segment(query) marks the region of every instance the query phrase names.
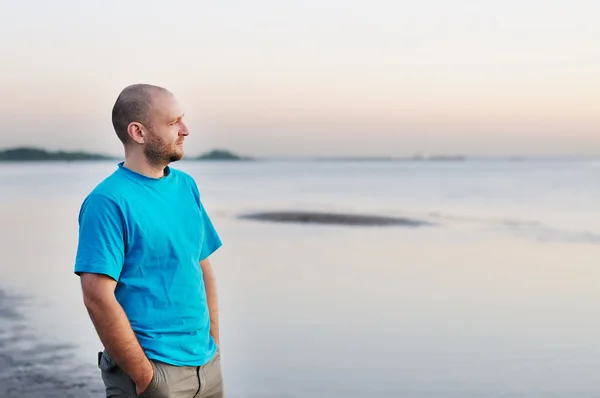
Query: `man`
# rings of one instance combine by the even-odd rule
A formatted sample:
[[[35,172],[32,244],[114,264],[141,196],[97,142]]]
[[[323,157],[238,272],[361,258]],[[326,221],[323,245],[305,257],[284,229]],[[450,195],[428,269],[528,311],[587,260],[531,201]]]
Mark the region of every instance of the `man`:
[[[124,145],[125,158],[113,173],[96,186],[83,202],[79,214],[79,237],[74,272],[80,276],[84,303],[104,348],[97,359],[108,397],[193,398],[219,398],[224,396],[220,359],[217,302],[214,274],[208,257],[221,246],[221,241],[204,208],[195,181],[187,174],[168,165],[183,158],[183,141],[189,133],[183,119],[183,113],[175,97],[166,89],[152,85],[139,84],[126,87],[118,96],[112,112],[112,122],[117,135]]]

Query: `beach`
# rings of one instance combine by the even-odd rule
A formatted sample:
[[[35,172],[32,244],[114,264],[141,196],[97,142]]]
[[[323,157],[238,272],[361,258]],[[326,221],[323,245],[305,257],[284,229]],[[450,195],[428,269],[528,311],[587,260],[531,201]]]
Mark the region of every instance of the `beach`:
[[[250,163],[182,162],[176,166],[196,177],[204,202],[225,245],[212,258],[219,289],[223,367],[228,397],[418,397],[597,397],[596,369],[600,366],[600,323],[596,316],[600,300],[600,229],[600,192],[597,166],[590,162],[491,163],[472,165],[468,162],[429,164],[415,163],[262,162]],[[9,193],[0,198],[0,249],[3,254],[0,301],[0,396],[102,397],[102,387],[95,361],[100,345],[82,303],[78,278],[72,272],[77,240],[77,213],[83,196],[116,166],[110,162],[76,164],[0,165],[0,181]],[[366,215],[425,222],[417,227],[411,224],[377,225],[295,222],[280,215],[319,213]],[[275,213],[275,221],[241,215]]]

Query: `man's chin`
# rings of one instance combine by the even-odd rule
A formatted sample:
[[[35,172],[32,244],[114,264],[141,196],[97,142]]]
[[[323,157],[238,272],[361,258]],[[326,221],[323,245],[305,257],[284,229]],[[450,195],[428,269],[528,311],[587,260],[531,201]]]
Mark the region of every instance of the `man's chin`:
[[[183,159],[184,155],[182,150],[181,152],[173,154],[170,158],[170,162],[175,162]]]

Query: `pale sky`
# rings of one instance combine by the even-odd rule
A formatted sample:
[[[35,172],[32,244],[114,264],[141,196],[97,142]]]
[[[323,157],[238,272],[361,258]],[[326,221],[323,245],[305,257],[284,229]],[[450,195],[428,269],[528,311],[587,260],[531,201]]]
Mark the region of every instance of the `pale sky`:
[[[174,92],[184,106],[191,134],[187,141],[187,154],[197,154],[220,147],[248,155],[369,155],[401,156],[415,153],[485,155],[600,155],[600,0],[520,0],[490,1],[478,0],[364,1],[348,0],[162,1],[106,0],[93,2],[72,0],[0,1],[0,147],[30,145],[55,149],[79,149],[121,155],[122,147],[111,127],[110,112],[119,91],[128,84],[142,82],[162,85]]]

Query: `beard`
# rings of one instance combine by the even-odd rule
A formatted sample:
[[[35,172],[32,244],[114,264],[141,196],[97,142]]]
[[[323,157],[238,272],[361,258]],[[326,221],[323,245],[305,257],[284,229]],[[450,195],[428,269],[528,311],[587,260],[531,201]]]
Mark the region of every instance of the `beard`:
[[[148,161],[152,166],[159,167],[164,167],[170,163],[178,161],[183,158],[183,151],[175,144],[166,143],[152,132],[150,132],[149,139],[144,149],[144,153]]]

